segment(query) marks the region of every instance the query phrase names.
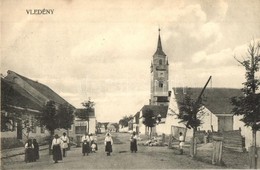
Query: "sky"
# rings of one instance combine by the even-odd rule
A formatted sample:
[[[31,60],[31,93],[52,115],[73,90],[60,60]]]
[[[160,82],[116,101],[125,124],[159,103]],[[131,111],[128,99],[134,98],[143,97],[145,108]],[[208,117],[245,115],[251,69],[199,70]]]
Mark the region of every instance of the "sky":
[[[141,109],[143,105],[149,104],[150,92],[150,68],[152,57],[156,50],[158,38],[158,27],[160,31],[163,50],[169,59],[169,84],[171,88],[178,87],[203,87],[210,75],[213,77],[209,87],[241,88],[244,81],[244,68],[235,60],[234,56],[241,60],[246,56],[247,47],[252,40],[260,41],[260,0],[218,0],[214,1],[208,0],[144,0],[140,1],[128,0],[97,0],[93,1],[87,0],[60,0],[56,1],[48,0],[3,0],[1,6],[1,74],[6,75],[8,69],[48,86],[75,107],[82,108],[81,103],[90,99],[95,102],[95,107],[97,120],[101,122],[109,121],[116,122],[126,115],[133,115]],[[30,15],[25,11],[31,9],[54,9],[54,13],[50,15]]]

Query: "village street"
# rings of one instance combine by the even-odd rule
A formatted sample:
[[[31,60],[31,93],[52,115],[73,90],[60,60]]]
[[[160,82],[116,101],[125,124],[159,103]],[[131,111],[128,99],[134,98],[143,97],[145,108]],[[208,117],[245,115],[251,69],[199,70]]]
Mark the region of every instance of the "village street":
[[[22,155],[2,160],[2,169],[64,169],[62,170],[69,169],[188,169],[216,169],[224,167],[215,166],[205,163],[193,160],[187,156],[187,152],[183,155],[178,155],[177,150],[168,149],[167,147],[158,147],[138,146],[138,153],[131,153],[129,150],[129,138],[130,134],[124,133],[114,133],[113,136],[115,144],[113,146],[113,152],[111,156],[106,156],[104,151],[103,136],[98,137],[99,143],[99,147],[97,153],[92,153],[88,156],[82,156],[81,152],[81,148],[72,147],[70,151],[67,152],[67,156],[63,160],[56,164],[53,163],[52,156],[49,156],[47,150],[41,151],[40,154],[40,158],[37,162],[29,163],[25,163],[23,160],[25,155]]]

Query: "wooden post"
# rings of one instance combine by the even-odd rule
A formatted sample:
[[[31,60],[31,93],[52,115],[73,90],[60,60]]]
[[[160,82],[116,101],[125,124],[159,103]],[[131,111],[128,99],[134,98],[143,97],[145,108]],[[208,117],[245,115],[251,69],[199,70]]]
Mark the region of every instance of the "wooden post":
[[[162,137],[162,143],[164,146],[165,142],[165,134],[163,132]]]
[[[216,165],[214,164],[220,165],[222,164],[222,160],[223,144],[223,137],[219,137],[213,136],[213,149],[212,160],[212,164],[213,164]]]
[[[168,147],[170,149],[172,149],[172,140],[173,136],[171,135],[169,136]]]

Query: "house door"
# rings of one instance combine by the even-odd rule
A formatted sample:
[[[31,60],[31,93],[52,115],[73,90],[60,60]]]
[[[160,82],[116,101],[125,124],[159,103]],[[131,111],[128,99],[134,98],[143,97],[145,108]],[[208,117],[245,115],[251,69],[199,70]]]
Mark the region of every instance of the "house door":
[[[229,131],[233,130],[233,116],[219,116],[218,119],[218,125],[219,131]]]
[[[22,123],[23,122],[19,121],[17,123],[17,139],[22,139]]]

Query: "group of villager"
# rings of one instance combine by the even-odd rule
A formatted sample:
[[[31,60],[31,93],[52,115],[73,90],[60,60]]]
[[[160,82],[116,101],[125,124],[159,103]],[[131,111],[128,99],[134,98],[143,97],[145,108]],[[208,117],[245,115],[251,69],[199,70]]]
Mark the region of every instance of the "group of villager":
[[[55,164],[56,163],[64,157],[66,157],[66,150],[68,149],[69,145],[69,139],[65,132],[64,134],[63,132],[63,136],[59,137],[56,133],[52,141],[51,147],[53,156],[53,160]],[[91,153],[95,153],[98,149],[97,140],[96,136],[94,136],[91,134],[86,133],[82,136],[81,140],[82,144],[82,152],[83,156],[87,155],[88,156],[90,152]],[[33,162],[39,159],[39,146],[36,140],[36,139],[31,140],[30,138],[25,145],[25,162]],[[110,133],[108,132],[105,137],[104,141],[105,149],[107,156],[110,156],[113,150],[112,148],[113,144],[113,139]],[[138,137],[135,132],[133,132],[130,138],[130,150],[133,154],[137,152],[137,139]],[[180,131],[179,138],[179,142],[180,154],[183,154],[184,137]]]
[[[81,140],[82,144],[82,152],[83,156],[88,155],[90,154],[88,153],[95,152],[98,150],[97,142],[96,144],[96,139],[91,133],[90,135],[87,133],[84,134],[86,135],[83,135]]]
[[[31,140],[33,139],[28,139],[25,145],[25,160],[26,164],[28,162],[34,162],[39,159],[39,146],[37,140],[35,139]]]

